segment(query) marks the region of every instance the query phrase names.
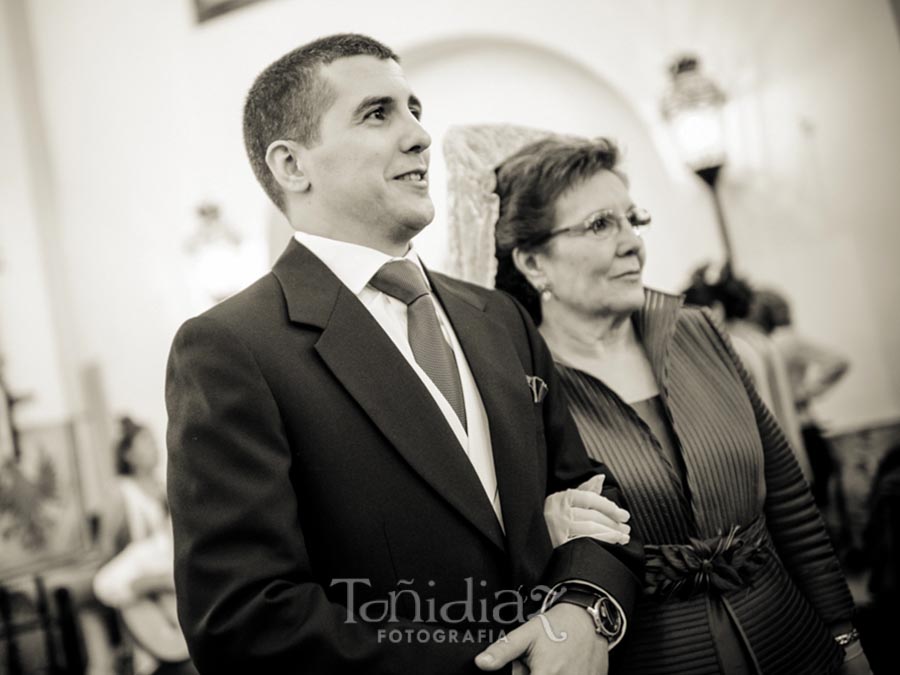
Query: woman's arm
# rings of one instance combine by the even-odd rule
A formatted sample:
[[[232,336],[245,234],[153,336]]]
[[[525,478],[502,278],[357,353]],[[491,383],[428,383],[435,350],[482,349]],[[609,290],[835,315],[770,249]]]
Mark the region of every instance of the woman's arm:
[[[785,437],[773,416],[760,399],[746,371],[737,357],[725,333],[710,314],[703,312],[707,320],[726,349],[752,404],[764,452],[764,477],[766,488],[765,513],[767,524],[779,556],[793,580],[835,634],[842,633],[841,628],[849,623],[853,608],[852,598],[827,534],[823,520],[813,501],[812,495]]]
[[[773,338],[791,360],[802,367],[802,374],[795,386],[794,396],[798,405],[806,405],[829,389],[841,379],[849,368],[849,361],[841,355],[791,331],[786,334],[775,333]]]

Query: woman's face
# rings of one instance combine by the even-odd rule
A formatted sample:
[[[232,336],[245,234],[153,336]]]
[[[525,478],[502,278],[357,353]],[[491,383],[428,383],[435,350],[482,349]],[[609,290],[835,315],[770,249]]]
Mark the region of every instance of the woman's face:
[[[141,430],[134,438],[131,446],[126,452],[126,459],[136,473],[146,473],[152,471],[157,466],[159,458],[158,449],[153,436],[148,430]]]
[[[544,252],[538,254],[539,262],[553,297],[543,303],[562,303],[581,314],[596,316],[632,314],[643,306],[644,294],[641,274],[645,259],[645,249],[643,241],[626,220],[626,214],[633,205],[626,186],[618,176],[608,170],[601,170],[591,178],[562,194],[556,202],[554,229],[578,225],[595,212],[610,209],[619,217],[620,227],[605,239],[580,228],[554,236],[547,244]]]

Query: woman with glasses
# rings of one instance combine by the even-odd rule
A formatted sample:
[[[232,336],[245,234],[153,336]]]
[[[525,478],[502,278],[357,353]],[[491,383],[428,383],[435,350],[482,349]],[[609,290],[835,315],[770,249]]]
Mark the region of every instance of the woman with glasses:
[[[607,140],[553,140],[533,142],[501,163],[495,174],[500,216],[496,225],[497,285],[524,303],[553,353],[572,413],[589,453],[607,464],[621,485],[631,513],[632,536],[644,542],[647,564],[643,594],[622,645],[611,652],[610,673],[793,673],[869,672],[851,621],[852,600],[808,488],[782,432],[757,395],[721,328],[707,312],[682,306],[681,298],[645,288],[641,278],[647,251],[640,235],[651,217],[632,201],[615,145]]]

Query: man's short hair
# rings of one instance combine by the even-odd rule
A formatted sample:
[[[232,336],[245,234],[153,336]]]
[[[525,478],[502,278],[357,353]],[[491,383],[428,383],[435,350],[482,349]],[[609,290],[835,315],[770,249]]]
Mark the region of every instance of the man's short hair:
[[[274,141],[279,139],[292,140],[309,148],[320,140],[320,118],[334,101],[335,94],[320,73],[321,67],[341,58],[367,54],[383,60],[392,59],[399,63],[399,57],[390,49],[372,38],[358,34],[338,34],[321,38],[289,52],[267,67],[256,79],[247,96],[244,108],[243,129],[245,146],[255,175],[268,195],[280,210],[285,211],[283,192],[266,164],[267,147]]]

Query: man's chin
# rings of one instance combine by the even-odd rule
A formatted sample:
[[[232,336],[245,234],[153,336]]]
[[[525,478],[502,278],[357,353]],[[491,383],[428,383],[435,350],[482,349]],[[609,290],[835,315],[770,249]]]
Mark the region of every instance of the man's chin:
[[[435,216],[435,210],[432,204],[429,208],[424,208],[412,210],[404,215],[400,220],[403,228],[416,234],[421,231],[433,221]]]

